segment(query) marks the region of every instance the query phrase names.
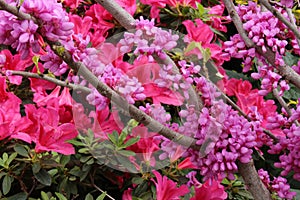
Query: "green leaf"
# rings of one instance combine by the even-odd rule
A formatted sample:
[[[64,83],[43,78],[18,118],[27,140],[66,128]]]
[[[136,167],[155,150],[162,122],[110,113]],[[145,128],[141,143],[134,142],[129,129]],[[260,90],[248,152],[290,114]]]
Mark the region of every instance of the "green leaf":
[[[137,173],[137,169],[136,169],[135,165],[132,164],[130,160],[126,157],[120,155],[115,157],[117,158],[117,159],[121,166],[120,167],[122,166],[124,169],[122,170],[126,170],[132,173]]]
[[[289,52],[286,52],[284,57],[283,58],[285,62],[285,64],[291,67],[291,66],[296,65],[297,65],[297,64],[299,60],[299,59],[298,57],[293,55]]]
[[[8,155],[5,151],[5,153],[3,153],[2,157],[4,164],[8,159]]]
[[[27,194],[23,192],[19,192],[21,193],[18,193],[14,195],[7,198],[9,200],[26,200],[27,198]]]
[[[132,183],[135,184],[139,185],[140,184],[144,181],[144,179],[140,177],[135,177],[133,178],[132,179]]]
[[[88,193],[85,198],[85,200],[94,200],[93,196],[89,193]]]
[[[203,59],[203,64],[206,64],[207,62],[211,57],[211,53],[209,48],[204,48],[203,47],[199,48],[199,49],[202,55]]]
[[[240,181],[235,181],[233,184],[233,186],[238,187],[238,186],[242,186],[244,184]]]
[[[201,46],[202,45],[198,42],[194,42],[194,41],[190,43],[189,44],[185,50],[184,53],[187,53],[198,47],[199,49]]]
[[[126,143],[119,147],[123,148],[126,148],[134,144],[139,141],[140,137],[138,136],[139,137],[129,139]]]
[[[3,193],[4,195],[8,194],[11,188],[11,185],[14,179],[14,178],[8,175],[5,175],[2,183],[2,187]]]
[[[32,172],[35,174],[39,172],[41,168],[41,166],[39,162],[35,162],[34,164],[33,162],[32,168]]]
[[[20,155],[24,157],[29,157],[28,151],[27,151],[25,147],[19,144],[17,144],[14,146],[14,150]]]
[[[198,11],[201,16],[207,13],[207,12],[203,5],[199,3],[197,3],[197,5]]]
[[[36,56],[33,56],[32,60],[35,65],[35,66],[37,69],[37,73],[40,74],[41,74],[38,64],[40,56],[38,55],[34,55]]]
[[[82,148],[77,151],[80,153],[86,154],[89,153],[89,149],[87,148]]]
[[[114,131],[113,130],[112,134],[109,134],[107,135],[111,142],[117,146],[119,140],[119,136],[118,132]]]
[[[96,200],[104,200],[104,198],[105,198],[107,193],[105,192],[104,192],[99,196],[98,196]]]
[[[17,152],[13,152],[15,153],[11,154],[4,164],[8,167],[9,167],[10,163],[16,158],[18,153]]]
[[[117,151],[117,152],[122,155],[127,157],[131,156],[135,156],[136,155],[135,152],[127,150],[121,150]]]
[[[86,145],[82,143],[82,142],[75,139],[71,139],[73,140],[68,140],[68,143],[70,143],[75,146],[84,146]]]
[[[41,169],[38,173],[34,173],[35,178],[41,183],[44,185],[49,186],[51,185],[51,177],[49,173],[44,169]]]
[[[300,98],[300,89],[292,85],[290,85],[290,90],[284,92],[283,97],[289,100],[296,100]]]
[[[67,200],[67,199],[63,194],[56,192],[55,191],[55,195],[60,199],[58,200]]]
[[[42,200],[49,200],[49,198],[46,192],[42,191],[41,192],[41,196]]]
[[[120,135],[118,139],[118,142],[116,146],[118,147],[122,146],[122,145],[126,139],[126,138],[128,134],[126,130],[123,130]]]
[[[250,192],[249,192],[246,190],[239,190],[237,194],[239,194],[239,195],[244,197],[249,200],[250,200],[254,199]]]
[[[60,165],[61,163],[64,167],[67,163],[69,163],[71,156],[69,155],[62,155],[61,159],[60,160]]]

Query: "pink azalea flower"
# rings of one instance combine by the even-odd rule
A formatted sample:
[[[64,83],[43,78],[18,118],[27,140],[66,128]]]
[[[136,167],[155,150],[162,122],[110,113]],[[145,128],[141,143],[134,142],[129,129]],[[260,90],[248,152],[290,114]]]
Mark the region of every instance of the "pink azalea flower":
[[[51,107],[47,108],[42,107],[37,109],[31,104],[27,104],[29,105],[25,105],[26,117],[32,122],[31,126],[24,130],[30,137],[31,141],[28,141],[28,137],[24,138],[18,137],[16,138],[24,140],[28,142],[34,141],[36,143],[35,152],[39,153],[47,151],[54,151],[62,154],[69,155],[75,153],[74,147],[66,141],[76,137],[78,133],[75,128],[74,124],[69,123],[59,124],[59,115],[57,110]]]
[[[92,17],[88,16],[86,16],[83,18],[77,15],[69,14],[69,16],[70,22],[74,23],[74,27],[73,30],[75,34],[82,34],[84,39],[87,35],[88,35],[92,26]]]
[[[156,182],[153,178],[151,180],[153,181],[156,187],[156,199],[159,200],[179,200],[181,196],[183,196],[188,193],[190,192],[187,186],[185,185],[181,185],[178,189],[176,182],[173,181],[169,179],[165,176],[162,176],[159,172],[155,171],[152,171],[156,178]]]
[[[108,106],[105,107],[105,108],[99,111],[92,111],[89,116],[89,117],[94,118],[94,122],[92,126],[92,129],[96,137],[100,138],[105,140],[108,139],[107,134],[114,132],[112,131],[117,131],[119,134],[123,128],[123,125],[119,118],[118,113],[115,111],[110,112]]]
[[[192,162],[190,157],[188,157],[186,158],[178,164],[177,168],[180,170],[187,169],[197,169],[197,168]]]
[[[32,63],[30,55],[29,58],[24,60],[21,60],[21,56],[20,54],[12,55],[10,51],[6,49],[0,52],[0,56],[1,56],[5,59],[1,61],[0,62],[0,71],[4,72],[4,74],[6,70],[18,70],[22,71],[26,69],[25,68],[31,65]],[[22,81],[22,77],[20,76],[8,76],[9,81],[13,84],[20,85]]]
[[[160,16],[159,18],[160,9],[166,7],[166,5],[168,5],[172,7],[176,7],[179,5],[185,6],[186,7],[190,6],[196,8],[196,2],[201,2],[201,0],[141,0],[142,5],[143,4],[150,5],[151,7],[150,14],[151,18],[157,19],[158,22],[160,22]]]
[[[191,42],[193,41],[201,43],[201,46],[206,49],[206,48],[210,49],[211,57],[215,62],[216,65],[219,66],[224,62],[224,58],[221,57],[222,53],[222,48],[216,44],[215,43],[211,43],[214,37],[214,33],[213,32],[207,24],[203,23],[203,21],[199,19],[195,19],[196,25],[195,25],[193,21],[189,20],[184,21],[183,23],[185,26],[188,33],[185,37],[185,42]],[[197,55],[200,60],[202,57],[202,55],[199,49],[197,48],[196,48],[187,53],[187,55],[193,54]]]
[[[214,36],[214,34],[208,25],[204,23],[203,22],[201,19],[195,19],[196,25],[196,27],[193,21],[189,20],[184,21],[183,24],[184,24],[186,28],[188,33],[184,40],[187,42],[195,41],[197,42],[201,42],[202,45],[209,44],[212,40]]]
[[[31,122],[25,119],[24,116],[22,119],[20,112],[20,105],[22,101],[16,96],[12,93],[6,91],[6,81],[5,77],[1,76],[0,77],[0,140],[9,137],[14,139],[15,135],[22,134],[22,130],[26,128]]]
[[[213,28],[223,32],[227,32],[227,29],[225,25],[222,24],[224,23],[228,23],[229,21],[226,16],[222,16],[225,7],[223,3],[222,4],[214,6],[210,8],[208,13],[212,15],[216,15],[217,17],[212,16],[210,19],[212,21],[208,22],[212,27]]]
[[[76,9],[83,0],[63,0],[62,2],[67,6],[71,8],[72,10]]]
[[[224,188],[220,183],[219,181],[213,180],[207,180],[206,182],[199,187],[195,187],[195,196],[190,199],[193,200],[224,200],[227,198],[227,194],[224,190]]]
[[[150,164],[150,166],[155,166],[155,159],[152,154],[160,149],[159,144],[161,141],[154,138],[155,134],[156,136],[157,134],[152,132],[148,132],[148,128],[144,126],[138,126],[132,129],[132,137],[140,137],[140,140],[136,143],[127,148],[129,149],[128,150],[135,152],[140,159],[141,160],[145,162]]]
[[[225,87],[225,91],[228,96],[236,96],[237,98],[237,105],[247,114],[254,114],[252,108],[256,107],[255,108],[257,112],[261,117],[261,124],[263,128],[266,128],[267,122],[268,124],[267,118],[275,115],[277,107],[274,101],[272,100],[264,100],[263,96],[259,95],[258,93],[258,89],[252,89],[252,85],[249,81],[245,81],[232,78],[227,81]],[[284,136],[283,132],[279,129],[275,129],[277,130],[272,130],[273,134],[277,135],[278,136]]]
[[[131,192],[132,194],[132,189],[130,188],[126,190],[125,191],[122,196],[122,200],[132,200],[132,196]]]
[[[130,78],[131,77],[136,77],[140,83],[141,83],[144,88],[144,89],[143,93],[148,97],[152,98],[153,102],[153,104],[158,104],[163,103],[165,104],[179,106],[183,104],[184,100],[184,99],[180,93],[165,87],[160,87],[154,82],[159,76],[159,72],[160,66],[156,63],[148,63],[148,60],[144,60],[142,57],[141,60],[135,62],[134,65],[135,67],[127,72]]]
[[[45,97],[46,94],[46,90],[51,90],[55,88],[56,86],[56,84],[52,83],[51,82],[40,79],[33,78],[29,78],[30,82],[30,86],[32,91],[36,93],[43,93]],[[38,66],[41,73],[43,73],[45,71],[43,66],[40,62]],[[37,73],[37,69],[35,66],[32,71],[33,73]]]
[[[34,101],[39,107],[44,106],[50,106],[58,110],[59,112],[59,119],[61,123],[73,122],[73,116],[72,112],[73,104],[74,103],[72,97],[71,97],[69,89],[65,87],[60,94],[61,87],[57,86],[49,95],[45,92],[41,93],[35,93],[34,96]]]

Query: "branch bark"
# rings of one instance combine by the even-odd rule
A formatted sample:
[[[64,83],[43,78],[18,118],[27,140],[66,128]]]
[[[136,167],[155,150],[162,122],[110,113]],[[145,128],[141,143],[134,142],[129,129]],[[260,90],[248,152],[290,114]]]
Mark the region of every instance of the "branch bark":
[[[67,63],[70,68],[77,72],[92,85],[95,87],[100,94],[108,98],[122,109],[125,113],[127,112],[132,118],[148,127],[151,131],[156,132],[161,135],[177,143],[187,147],[190,147],[196,150],[200,150],[200,146],[196,144],[196,140],[195,139],[181,134],[177,132],[173,131],[148,115],[134,106],[128,103],[125,98],[121,96],[105,84],[100,81],[83,63],[79,62],[75,62],[72,58],[71,54],[58,42],[49,41],[48,39],[44,37],[44,41],[45,41],[50,45],[52,50],[66,63]],[[1,8],[14,15],[19,17],[21,19],[32,20],[38,24],[36,19],[27,14],[20,11],[13,6],[7,4],[4,0],[0,0],[0,4]],[[117,9],[122,9],[119,5]],[[130,20],[126,20],[126,22],[130,22]],[[113,3],[108,5],[114,5]]]
[[[281,13],[266,0],[259,0],[260,3],[264,6],[277,18],[289,28],[295,35],[298,40],[300,40],[300,33],[296,26],[295,26],[286,19]],[[293,20],[292,18],[291,20]]]
[[[245,164],[239,162],[237,163],[239,170],[239,172],[243,178],[248,190],[250,191],[253,196],[255,200],[272,200],[271,196],[268,190],[262,182],[259,177],[255,167],[254,164],[253,160],[252,159],[249,163]]]
[[[60,86],[67,87],[75,91],[81,91],[86,93],[90,93],[91,91],[91,89],[83,86],[70,83],[68,83],[64,81],[58,80],[58,79],[47,76],[48,75],[34,73],[22,71],[17,71],[9,70],[7,73],[10,75],[14,76],[15,75],[32,78],[35,78],[45,80],[53,83]]]
[[[231,1],[227,0],[224,0],[224,3],[231,18],[238,32],[244,41],[246,45],[249,49],[254,47],[258,53],[266,59],[272,66],[276,67],[275,58],[275,53],[269,48],[265,48],[268,50],[265,52],[263,52],[262,48],[256,45],[255,44],[248,36],[246,32],[243,28],[243,24],[234,7],[234,5]],[[281,66],[277,68],[279,72],[279,74],[288,80],[298,88],[300,89],[300,75],[295,72],[290,66],[284,65],[286,66]]]

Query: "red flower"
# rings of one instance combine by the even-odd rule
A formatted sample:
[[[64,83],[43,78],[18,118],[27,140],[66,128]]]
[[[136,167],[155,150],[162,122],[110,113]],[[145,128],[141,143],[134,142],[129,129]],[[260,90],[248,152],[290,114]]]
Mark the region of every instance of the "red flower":
[[[17,70],[24,71],[26,67],[30,66],[32,63],[31,57],[29,55],[27,60],[21,60],[21,56],[20,54],[12,55],[10,51],[6,49],[0,52],[0,56],[4,56],[5,57],[5,61],[2,65],[0,62],[0,66],[1,70],[5,71],[6,70]],[[22,77],[20,76],[8,76],[9,81],[14,84],[19,85],[20,85],[22,81]]]
[[[181,185],[178,189],[176,182],[173,181],[169,179],[165,176],[161,177],[163,176],[158,172],[156,171],[152,171],[155,176],[157,181],[153,180],[155,179],[150,179],[155,183],[156,189],[156,199],[159,200],[179,200],[181,196],[183,196],[188,193],[190,192],[187,186],[185,185]]]
[[[227,198],[227,194],[224,190],[224,187],[218,182],[220,181],[212,180],[207,180],[206,182],[199,187],[197,188],[196,186],[195,191],[195,196],[190,199],[192,200],[223,200]]]
[[[38,153],[48,151],[53,151],[58,152],[65,155],[74,154],[75,150],[71,144],[67,143],[67,140],[73,139],[77,136],[77,132],[75,128],[74,124],[69,123],[59,124],[59,114],[57,109],[50,107],[44,108],[42,107],[38,109],[32,104],[25,105],[26,112],[26,116],[29,121],[32,122],[30,126],[23,130],[24,133],[16,136],[14,138],[20,139],[27,142],[32,142],[32,141],[36,143],[35,151]]]
[[[195,19],[196,25],[195,25],[193,21],[189,20],[184,21],[183,24],[184,24],[186,28],[188,33],[185,38],[186,43],[187,42],[191,42],[193,41],[201,43],[201,45],[205,50],[206,48],[210,49],[211,58],[214,60],[217,66],[221,65],[224,61],[224,58],[221,57],[222,52],[222,48],[216,44],[215,43],[211,43],[214,37],[214,33],[213,32],[207,24],[203,23],[203,21],[199,19]],[[198,48],[195,48],[187,53],[187,55],[193,54],[197,55],[200,60],[202,58],[202,54]]]

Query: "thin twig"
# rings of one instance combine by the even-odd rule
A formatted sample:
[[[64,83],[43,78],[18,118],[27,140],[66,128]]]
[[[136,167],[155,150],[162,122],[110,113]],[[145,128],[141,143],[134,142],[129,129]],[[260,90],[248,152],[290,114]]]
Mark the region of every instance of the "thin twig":
[[[295,23],[294,17],[292,11],[292,9],[286,7],[285,9],[290,19],[292,25],[296,28],[297,28],[296,21]],[[300,40],[297,38],[296,38],[298,46],[300,47]]]
[[[280,104],[285,110],[287,112],[288,116],[291,116],[292,114],[292,112],[287,104],[281,96],[280,97],[277,89],[273,89],[273,94],[276,99],[277,99]],[[298,126],[299,126],[299,122],[296,120],[293,122]]]
[[[68,83],[66,81],[62,81],[55,78],[53,78],[44,74],[40,74],[28,72],[22,71],[16,71],[10,70],[7,72],[11,75],[17,75],[25,77],[35,78],[45,80],[53,83],[60,86],[67,87],[75,91],[82,91],[88,93],[92,92],[91,91],[91,89],[80,85]]]
[[[92,186],[98,190],[99,191],[103,193],[105,193],[106,197],[110,198],[111,200],[115,200],[113,197],[108,194],[106,193],[108,192],[106,192],[97,186],[94,182],[93,176],[91,174],[89,175],[91,182]]]

